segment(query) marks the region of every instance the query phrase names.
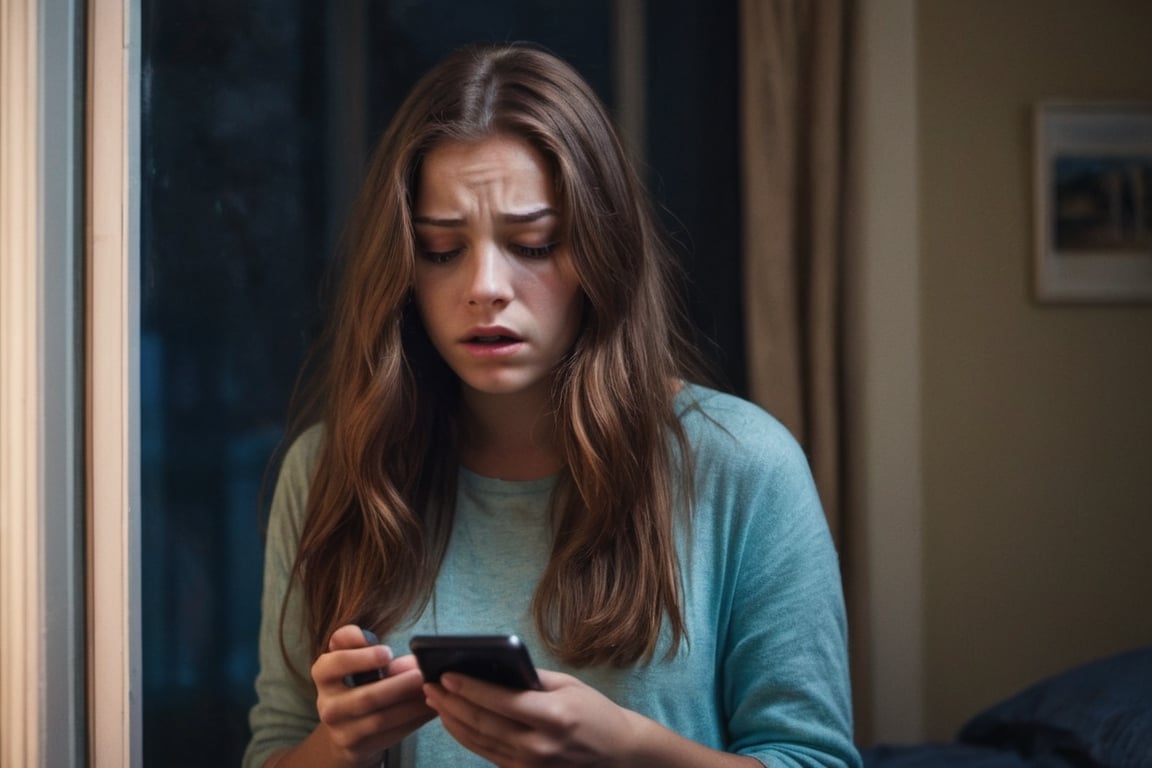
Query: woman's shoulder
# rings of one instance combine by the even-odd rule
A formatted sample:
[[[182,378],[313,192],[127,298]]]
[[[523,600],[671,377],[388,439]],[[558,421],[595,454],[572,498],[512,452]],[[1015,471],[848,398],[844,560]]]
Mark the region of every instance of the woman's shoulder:
[[[298,483],[307,484],[310,480],[317,461],[323,439],[324,431],[322,424],[318,423],[305,429],[290,440],[289,446],[284,455],[280,470],[281,482]]]
[[[795,439],[786,426],[764,408],[741,397],[696,384],[686,384],[677,396],[677,410],[690,441],[694,444],[713,442],[748,447],[757,446],[772,450],[792,450],[797,447]]]
[[[805,452],[786,426],[762,407],[745,399],[700,386],[687,386],[680,396],[680,413],[694,468],[695,493],[701,510],[712,510],[700,517],[735,531],[754,526],[768,526],[763,530],[774,530],[785,518],[794,526],[801,517],[816,525],[822,524],[819,500]]]
[[[687,441],[691,447],[696,468],[707,478],[743,478],[742,482],[758,485],[807,480],[811,472],[804,450],[786,426],[762,407],[743,398],[698,385],[686,385],[678,396],[677,406]]]
[[[292,438],[280,464],[278,476],[269,514],[267,534],[270,550],[279,553],[281,567],[287,572],[303,527],[307,511],[307,501],[323,436],[323,429],[319,426],[312,426]]]

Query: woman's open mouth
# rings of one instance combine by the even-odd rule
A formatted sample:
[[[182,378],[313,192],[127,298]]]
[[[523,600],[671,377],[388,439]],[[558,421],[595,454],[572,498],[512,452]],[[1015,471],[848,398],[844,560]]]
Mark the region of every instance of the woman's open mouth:
[[[484,328],[463,338],[462,343],[473,355],[496,356],[510,353],[519,347],[523,342],[522,338],[503,328]]]

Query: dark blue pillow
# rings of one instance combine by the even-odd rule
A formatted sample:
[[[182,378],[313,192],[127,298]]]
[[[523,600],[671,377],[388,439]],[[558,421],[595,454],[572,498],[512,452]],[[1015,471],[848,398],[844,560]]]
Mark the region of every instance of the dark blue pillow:
[[[900,745],[882,745],[861,749],[863,768],[1038,768],[1037,764],[1014,752],[970,745],[948,743],[944,744]],[[1063,763],[1059,768],[1066,768]]]
[[[1058,756],[1076,766],[1099,766],[1103,768],[1149,768],[1152,764],[1152,646],[1092,662],[1040,682],[979,714],[963,727],[957,738],[964,743],[1012,750],[1029,757]]]

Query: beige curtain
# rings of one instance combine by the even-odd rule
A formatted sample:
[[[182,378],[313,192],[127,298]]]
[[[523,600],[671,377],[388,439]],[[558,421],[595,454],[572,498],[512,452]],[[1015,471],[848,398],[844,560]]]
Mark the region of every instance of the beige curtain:
[[[839,542],[843,528],[842,390],[841,337],[845,166],[844,116],[846,107],[845,66],[850,0],[741,0],[743,194],[744,198],[744,291],[750,396],[787,425],[807,451],[833,535]]]
[[[849,45],[853,37],[851,0],[741,0],[742,122],[744,225],[744,294],[750,395],[787,425],[807,451],[831,530],[840,551],[844,574],[860,573],[859,564],[844,563],[847,555],[861,550],[845,542],[846,533],[862,530],[848,519],[846,467],[844,333],[848,166],[846,147]],[[869,618],[862,586],[847,578],[845,585],[852,636],[850,647],[857,738],[867,744],[871,731],[869,655]]]

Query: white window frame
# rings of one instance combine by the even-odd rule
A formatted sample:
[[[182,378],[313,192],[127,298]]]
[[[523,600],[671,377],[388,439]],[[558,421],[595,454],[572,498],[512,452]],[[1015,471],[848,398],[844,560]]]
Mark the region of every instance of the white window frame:
[[[0,529],[0,765],[85,765],[86,723],[83,466],[82,289],[83,110],[78,97],[82,90],[84,0],[0,0],[0,225]]]
[[[0,616],[0,749],[0,763],[16,765],[25,760],[38,764],[43,751],[44,700],[38,682],[46,667],[39,629],[45,603],[45,586],[39,558],[43,512],[42,388],[41,263],[39,140],[38,10],[32,1],[0,0],[0,227]]]
[[[140,614],[139,339],[139,190],[140,0],[88,0],[88,150],[87,377],[88,447],[87,485],[89,548],[89,697],[90,764],[98,768],[142,765],[142,667]]]

